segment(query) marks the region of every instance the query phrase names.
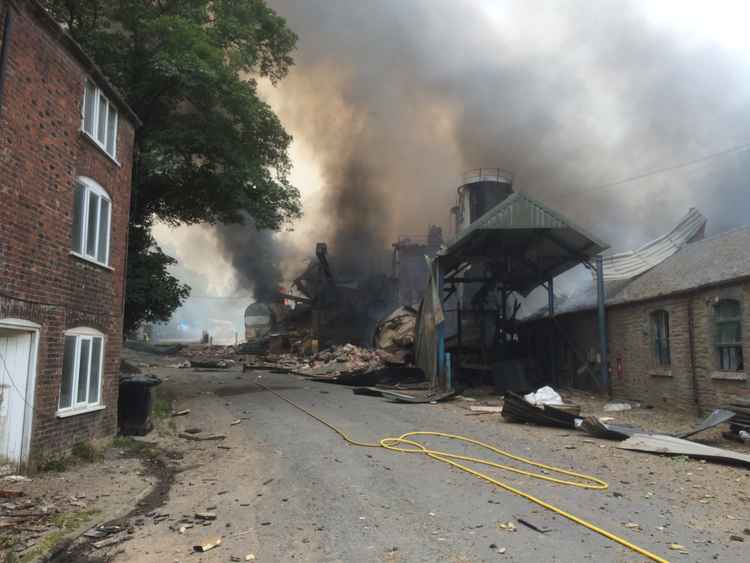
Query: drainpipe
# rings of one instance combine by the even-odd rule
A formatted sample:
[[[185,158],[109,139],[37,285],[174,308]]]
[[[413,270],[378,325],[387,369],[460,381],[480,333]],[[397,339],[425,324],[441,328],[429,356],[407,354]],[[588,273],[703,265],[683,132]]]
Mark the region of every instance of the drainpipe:
[[[603,257],[599,254],[596,258],[597,288],[597,320],[600,350],[600,374],[602,386],[611,396],[611,391],[608,368],[607,332],[605,306],[605,292],[603,274]]]
[[[0,113],[2,112],[3,102],[4,83],[5,79],[8,54],[9,50],[10,36],[12,20],[11,15],[11,7],[8,6],[4,17],[3,26],[2,44],[0,47]]]
[[[688,325],[689,347],[690,360],[692,383],[693,397],[698,416],[702,414],[702,408],[699,395],[697,371],[696,365],[695,346],[694,316],[693,305],[693,295],[689,294],[687,298],[688,302]]]

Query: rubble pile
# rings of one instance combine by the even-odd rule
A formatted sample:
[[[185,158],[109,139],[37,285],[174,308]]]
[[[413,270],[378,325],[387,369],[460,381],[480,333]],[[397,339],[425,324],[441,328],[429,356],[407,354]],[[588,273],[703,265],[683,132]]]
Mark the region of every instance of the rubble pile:
[[[275,363],[279,366],[297,374],[310,377],[336,379],[342,377],[359,375],[372,372],[386,367],[389,354],[378,350],[370,350],[350,344],[335,346],[319,352],[308,359],[302,358],[290,354],[280,355]]]

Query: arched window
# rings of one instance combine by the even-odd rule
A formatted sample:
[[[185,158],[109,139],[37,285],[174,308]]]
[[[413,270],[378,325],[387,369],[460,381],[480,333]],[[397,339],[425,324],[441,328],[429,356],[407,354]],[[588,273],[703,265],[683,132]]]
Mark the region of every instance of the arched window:
[[[715,304],[714,311],[716,328],[715,333],[719,367],[721,370],[734,371],[742,371],[744,367],[743,363],[742,342],[742,324],[741,305],[739,301],[734,299],[722,299]]]
[[[64,343],[62,380],[60,390],[59,407],[60,411],[67,412],[95,407],[100,405],[104,350],[104,335],[95,329],[80,327],[65,332]]]
[[[654,349],[654,357],[657,365],[666,367],[671,365],[670,337],[669,322],[669,313],[664,310],[659,310],[651,313],[652,336]]]
[[[103,265],[109,265],[110,252],[111,210],[111,199],[103,188],[97,183],[89,178],[81,177],[76,182],[74,189],[74,205],[73,216],[72,249],[76,255]]]

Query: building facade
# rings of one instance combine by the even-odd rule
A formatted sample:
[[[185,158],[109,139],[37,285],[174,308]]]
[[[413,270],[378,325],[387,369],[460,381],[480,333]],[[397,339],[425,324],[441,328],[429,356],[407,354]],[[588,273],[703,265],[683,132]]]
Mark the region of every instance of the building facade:
[[[0,460],[10,466],[31,464],[64,451],[77,442],[109,436],[116,432],[118,384],[134,133],[139,120],[82,49],[32,0],[0,0],[0,20],[2,27],[0,73],[0,305]]]
[[[608,286],[606,314],[608,337],[610,389],[615,398],[636,400],[663,408],[705,412],[728,403],[750,400],[746,360],[750,358],[750,228],[732,231],[688,244],[658,265],[634,279]],[[557,374],[546,373],[547,377],[562,385],[596,388],[599,355],[596,315],[590,300],[582,299],[551,319],[530,320],[525,329],[543,366],[546,358],[555,357]]]

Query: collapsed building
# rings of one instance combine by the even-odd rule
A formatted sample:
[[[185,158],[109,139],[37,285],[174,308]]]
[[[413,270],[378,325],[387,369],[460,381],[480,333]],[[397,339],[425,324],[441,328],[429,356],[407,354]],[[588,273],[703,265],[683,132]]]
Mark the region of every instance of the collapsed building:
[[[359,346],[371,346],[377,322],[393,310],[397,303],[397,287],[395,279],[384,274],[371,274],[361,279],[336,273],[328,255],[328,249],[326,243],[317,243],[316,256],[291,285],[295,293],[279,291],[270,301],[253,303],[245,311],[246,338],[248,345],[259,349],[270,349],[275,352],[285,352],[293,349],[311,351],[329,346],[349,343]]]

